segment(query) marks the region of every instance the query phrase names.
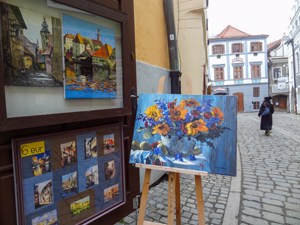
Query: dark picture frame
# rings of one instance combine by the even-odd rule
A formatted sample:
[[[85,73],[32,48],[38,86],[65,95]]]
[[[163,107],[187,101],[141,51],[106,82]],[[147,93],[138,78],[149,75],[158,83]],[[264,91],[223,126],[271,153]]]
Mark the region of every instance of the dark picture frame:
[[[126,203],[123,134],[123,123],[115,123],[110,125],[98,126],[85,129],[77,129],[70,131],[53,133],[37,136],[32,136],[12,139],[15,180],[17,213],[19,224],[27,224],[40,223],[47,220],[54,221],[49,224],[81,224],[86,221],[96,219],[121,206]],[[97,140],[103,140],[104,136],[113,134],[114,138],[115,147],[114,151],[104,154],[104,146],[103,141],[97,141],[97,147],[99,154],[95,157],[85,158],[85,140],[89,137],[97,137]],[[76,160],[70,159],[71,164],[66,164],[62,163],[62,158],[61,145],[65,149],[69,147],[76,149],[73,156]],[[36,167],[44,167],[43,160],[47,158],[50,163],[50,169],[35,174],[32,168],[33,164],[33,158],[41,163]],[[45,157],[40,156],[45,153]]]
[[[80,121],[86,121],[96,119],[103,119],[113,117],[127,116],[131,114],[131,107],[130,100],[132,80],[124,79],[134,72],[135,75],[134,59],[125,56],[129,53],[132,46],[128,45],[129,40],[122,38],[129,30],[127,17],[122,13],[117,11],[112,14],[107,12],[107,9],[99,4],[95,4],[85,0],[79,4],[75,1],[71,2],[67,1],[57,4],[58,8],[51,7],[47,5],[47,1],[44,0],[37,3],[44,7],[45,11],[40,12],[34,7],[31,8],[32,12],[47,16],[47,9],[56,11],[61,16],[52,16],[62,23],[62,15],[66,12],[76,17],[77,13],[81,15],[89,15],[94,14],[94,18],[98,17],[102,19],[118,25],[120,32],[118,39],[118,54],[115,59],[118,61],[117,88],[117,93],[110,99],[99,99],[94,98],[86,99],[64,99],[64,88],[49,84],[40,96],[37,89],[42,87],[33,87],[29,84],[26,88],[26,91],[22,90],[16,90],[21,87],[13,86],[7,86],[5,82],[5,77],[7,77],[7,66],[5,62],[6,54],[3,47],[3,39],[1,43],[0,60],[0,131],[3,131],[41,126]],[[56,106],[48,109],[47,105],[53,104],[42,99],[53,95],[53,100],[57,98]],[[19,93],[30,94],[26,99],[38,100],[33,107],[34,101],[25,103],[22,99],[25,96]],[[63,62],[63,51],[61,51],[61,61],[57,55],[55,61]],[[61,72],[56,72],[57,77],[64,77]],[[22,108],[17,109],[19,106],[18,101],[22,101]],[[2,4],[12,4],[9,0]],[[39,103],[44,104],[44,107],[39,107]],[[24,7],[23,3],[18,7]],[[63,46],[63,40],[61,40],[61,46]],[[77,109],[73,110],[74,105]],[[3,30],[3,24],[0,29]],[[62,31],[61,34],[56,36],[62,36]]]

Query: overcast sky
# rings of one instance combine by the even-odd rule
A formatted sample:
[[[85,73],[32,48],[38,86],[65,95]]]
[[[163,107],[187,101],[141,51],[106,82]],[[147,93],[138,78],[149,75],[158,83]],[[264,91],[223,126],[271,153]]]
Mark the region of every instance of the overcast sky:
[[[268,43],[280,39],[284,33],[288,34],[287,30],[292,13],[292,8],[294,0],[209,0],[209,6],[207,10],[208,18],[208,28],[209,36],[219,34],[228,24],[240,30],[252,35],[264,34],[269,35],[267,41]]]

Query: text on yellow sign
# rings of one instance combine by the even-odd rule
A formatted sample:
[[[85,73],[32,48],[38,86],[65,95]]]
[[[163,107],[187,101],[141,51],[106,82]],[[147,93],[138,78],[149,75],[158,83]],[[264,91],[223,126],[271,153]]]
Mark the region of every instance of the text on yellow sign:
[[[42,153],[46,152],[45,151],[45,146],[44,141],[38,141],[40,142],[35,142],[23,144],[20,146],[21,154],[22,157],[25,157]]]

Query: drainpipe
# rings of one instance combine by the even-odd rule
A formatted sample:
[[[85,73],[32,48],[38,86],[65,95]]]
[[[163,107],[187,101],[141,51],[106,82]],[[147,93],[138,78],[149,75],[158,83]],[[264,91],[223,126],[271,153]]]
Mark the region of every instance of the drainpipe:
[[[174,15],[173,4],[173,0],[164,0],[164,12],[166,21],[166,25],[168,37],[169,58],[170,66],[171,91],[171,94],[181,94],[181,85],[180,81],[181,73],[179,69],[178,51],[177,42],[176,32],[175,28]]]

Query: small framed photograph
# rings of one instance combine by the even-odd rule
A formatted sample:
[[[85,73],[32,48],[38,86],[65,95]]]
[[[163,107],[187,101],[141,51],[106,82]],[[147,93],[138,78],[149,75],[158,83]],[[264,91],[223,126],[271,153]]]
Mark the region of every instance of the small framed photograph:
[[[70,204],[70,209],[73,216],[75,216],[86,210],[88,210],[90,207],[90,196],[87,196],[83,198]]]
[[[77,158],[76,147],[75,141],[70,142],[64,143],[60,145],[61,149],[61,166],[63,167],[77,162]]]
[[[62,176],[62,184],[63,196],[66,196],[70,194],[76,193],[78,189],[77,175],[77,171],[70,173]]]
[[[113,132],[112,134],[108,134],[103,136],[103,144],[104,154],[109,154],[115,151],[116,150],[115,145],[115,138]]]
[[[115,198],[119,195],[119,184],[114,184],[116,185],[113,185],[105,189],[104,190],[104,202],[107,202]]]
[[[36,209],[40,207],[48,205],[53,203],[53,184],[52,180],[48,180],[40,183],[36,183],[34,186],[34,204]]]
[[[50,153],[51,152],[47,151],[46,152],[32,156],[32,171],[34,176],[37,176],[50,172],[51,169],[50,164]]]
[[[57,210],[55,209],[53,210],[52,210],[48,212],[38,216],[32,219],[32,225],[42,225],[40,224],[51,225],[58,224],[57,214]]]
[[[112,161],[107,162],[104,164],[105,172],[105,180],[109,180],[115,177],[116,173],[115,160],[110,160]]]
[[[95,165],[93,166],[88,168],[85,173],[86,183],[86,188],[88,188],[92,186],[100,184],[99,183],[98,166],[99,165]]]
[[[85,159],[87,159],[97,157],[97,139],[96,137],[92,137],[90,138],[85,138],[84,141]]]

